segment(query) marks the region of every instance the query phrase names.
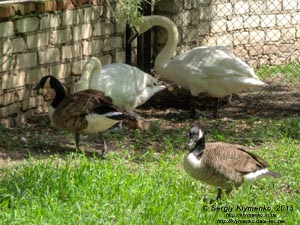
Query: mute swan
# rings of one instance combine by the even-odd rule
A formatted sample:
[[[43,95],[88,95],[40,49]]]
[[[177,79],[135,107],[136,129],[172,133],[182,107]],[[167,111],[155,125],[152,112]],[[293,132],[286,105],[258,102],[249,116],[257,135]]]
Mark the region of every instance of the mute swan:
[[[178,31],[176,25],[169,19],[165,17],[156,15],[146,16],[140,26],[135,29],[139,32],[130,38],[132,41],[136,36],[145,32],[154,26],[161,26],[167,30],[168,38],[167,43],[155,59],[155,71],[161,76],[166,79],[174,82],[189,90],[190,90],[192,96],[198,96],[200,93],[205,92],[215,98],[215,103],[214,116],[217,117],[218,103],[218,98],[227,96],[227,95],[249,89],[260,87],[266,85],[255,74],[252,68],[240,59],[234,55],[231,47],[221,46],[205,46],[192,49],[172,59],[171,58],[178,43]],[[195,116],[195,99],[192,97],[193,102],[190,115]]]
[[[129,112],[133,111],[136,107],[144,103],[157,92],[163,90],[166,86],[158,85],[156,79],[150,75],[142,71],[136,67],[125,64],[117,63],[106,65],[102,67],[101,63],[99,59],[92,56],[85,65],[81,75],[81,80],[76,84],[75,89],[77,91],[88,89],[92,89],[99,90],[103,91],[106,95],[112,98],[114,105]]]
[[[221,197],[221,188],[225,189],[228,195],[231,191],[233,186],[238,187],[246,180],[253,181],[261,177],[268,175],[276,178],[281,177],[279,173],[268,170],[269,163],[262,158],[248,151],[244,147],[240,145],[221,142],[211,143],[206,144],[204,132],[198,127],[196,126],[191,128],[189,133],[190,139],[190,147],[194,146],[184,159],[184,169],[193,178],[204,182],[211,185],[216,186],[219,190],[217,199]]]
[[[131,120],[135,120],[135,118],[121,110],[112,104],[112,100],[101,91],[88,89],[68,95],[59,80],[52,76],[45,76],[40,80],[38,84],[34,89],[35,90],[46,88],[52,88],[55,92],[55,97],[49,107],[49,116],[52,126],[75,133],[75,145],[78,150],[79,147],[79,137],[81,133],[90,133],[102,132],[110,128],[126,119]],[[103,157],[107,148],[105,141],[101,133],[101,137],[103,145],[102,155]]]

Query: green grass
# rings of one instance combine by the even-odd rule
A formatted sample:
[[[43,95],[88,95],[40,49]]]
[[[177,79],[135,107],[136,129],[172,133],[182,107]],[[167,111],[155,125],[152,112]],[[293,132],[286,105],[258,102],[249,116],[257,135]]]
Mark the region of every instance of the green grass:
[[[106,160],[74,153],[68,154],[63,158],[59,155],[54,155],[42,160],[31,158],[15,166],[1,168],[0,174],[0,224],[85,224],[128,224],[132,225],[149,224],[193,224],[219,224],[218,219],[256,220],[263,219],[284,220],[286,224],[295,224],[295,221],[300,221],[299,203],[300,199],[299,187],[300,179],[299,175],[300,119],[296,117],[275,120],[252,117],[231,122],[205,121],[209,141],[221,140],[234,143],[239,143],[261,149],[256,153],[270,161],[270,168],[281,173],[282,177],[278,179],[266,178],[252,184],[246,184],[237,190],[233,191],[231,196],[218,201],[210,202],[216,195],[216,189],[188,177],[182,167],[183,156],[188,152],[187,146],[186,133],[190,126],[190,120],[176,130],[164,131],[158,125],[153,131],[121,131],[111,135],[106,133],[107,142],[114,142],[114,149],[119,149],[109,153]],[[252,206],[271,207],[267,211],[253,213],[274,214],[276,217],[255,216],[250,218],[228,216],[224,210],[229,207],[234,208],[231,213],[238,214],[241,206],[247,207]],[[247,215],[254,212],[247,210]],[[23,143],[18,143],[18,148]],[[7,145],[12,147],[11,142]]]
[[[291,83],[300,81],[300,76],[299,72],[300,68],[300,64],[298,63],[291,63],[289,64],[280,65],[272,66],[262,65],[258,70],[257,68],[256,73],[260,78],[264,80],[269,78],[282,77],[282,80],[284,76],[284,80]]]

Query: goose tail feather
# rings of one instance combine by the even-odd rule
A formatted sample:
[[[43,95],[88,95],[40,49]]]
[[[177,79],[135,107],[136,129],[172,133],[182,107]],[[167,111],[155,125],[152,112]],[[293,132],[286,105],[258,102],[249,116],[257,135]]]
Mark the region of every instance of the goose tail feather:
[[[280,173],[272,171],[268,171],[266,174],[273,177],[278,178],[281,176]]]

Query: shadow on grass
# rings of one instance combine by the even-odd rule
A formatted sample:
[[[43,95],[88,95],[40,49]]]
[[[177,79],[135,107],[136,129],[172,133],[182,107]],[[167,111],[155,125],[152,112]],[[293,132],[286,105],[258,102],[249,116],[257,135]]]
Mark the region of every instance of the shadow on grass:
[[[155,125],[153,129],[146,131],[130,130],[124,129],[113,133],[105,132],[105,138],[107,141],[109,151],[120,153],[125,150],[131,151],[135,158],[143,160],[147,160],[147,152],[157,153],[168,152],[176,153],[177,152],[188,151],[187,145],[188,141],[187,133],[191,126],[198,125],[202,126],[207,134],[208,141],[221,141],[256,147],[262,145],[266,142],[286,137],[298,140],[300,139],[300,119],[298,119],[299,111],[299,95],[298,90],[290,89],[284,85],[268,87],[259,93],[251,92],[247,92],[232,96],[230,103],[220,106],[220,117],[216,119],[211,118],[212,112],[212,108],[204,106],[213,106],[210,102],[212,98],[199,98],[198,102],[201,114],[199,118],[195,120],[189,118],[189,112],[188,107],[179,108],[176,102],[176,95],[163,99],[174,107],[170,108],[163,107],[163,102],[156,108],[152,108],[151,102],[138,109],[137,112],[146,118],[150,118],[155,120]],[[30,157],[39,158],[46,158],[52,155],[59,155],[63,157],[69,154],[76,152],[74,145],[74,138],[72,134],[52,128],[49,123],[48,117],[45,115],[34,117],[29,123],[10,128],[0,127],[0,158],[3,162],[9,159],[16,161],[26,159]],[[102,147],[97,133],[89,135],[82,135],[80,147],[84,150],[87,157],[93,157],[99,153]],[[185,104],[189,106],[189,96],[185,96],[186,101]]]

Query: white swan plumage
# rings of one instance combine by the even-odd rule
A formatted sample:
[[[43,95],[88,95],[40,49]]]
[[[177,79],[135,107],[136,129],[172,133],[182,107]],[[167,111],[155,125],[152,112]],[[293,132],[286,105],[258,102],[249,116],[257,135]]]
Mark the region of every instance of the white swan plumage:
[[[126,111],[129,112],[133,111],[135,108],[144,103],[156,93],[164,89],[165,86],[157,84],[157,80],[150,75],[142,71],[136,67],[125,64],[119,63],[115,63],[106,65],[102,67],[101,63],[99,59],[95,57],[91,57],[86,63],[81,74],[81,80],[75,84],[75,90],[76,92],[87,89],[92,89],[99,90],[103,91],[106,95],[112,98],[113,104]]]
[[[137,28],[138,34],[142,34],[154,26],[161,26],[167,30],[168,38],[166,45],[156,57],[154,69],[159,75],[165,79],[173,82],[189,90],[190,90],[192,96],[198,96],[200,93],[205,92],[216,99],[234,93],[249,89],[265,86],[266,84],[260,80],[251,67],[233,54],[232,48],[228,46],[207,46],[197,47],[171,59],[178,43],[178,31],[176,26],[171,20],[163,16],[154,15],[150,16],[145,16],[141,25]],[[217,105],[216,103],[215,114],[217,116]],[[195,115],[195,111],[191,113]]]

